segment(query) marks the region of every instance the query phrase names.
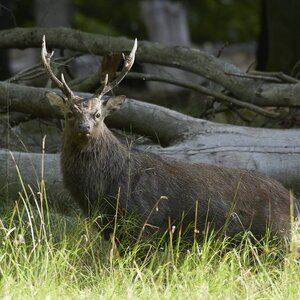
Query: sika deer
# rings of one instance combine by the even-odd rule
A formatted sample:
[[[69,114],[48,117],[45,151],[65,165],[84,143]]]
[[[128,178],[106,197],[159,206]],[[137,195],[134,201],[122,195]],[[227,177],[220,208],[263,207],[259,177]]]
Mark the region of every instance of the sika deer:
[[[227,168],[204,164],[195,164],[163,158],[155,155],[129,151],[127,147],[120,143],[104,123],[105,116],[120,107],[125,100],[125,96],[112,97],[105,100],[101,98],[119,84],[129,71],[134,61],[137,44],[136,40],[130,54],[125,58],[124,68],[116,79],[108,84],[107,75],[103,88],[99,90],[90,98],[84,98],[74,95],[62,76],[60,81],[53,73],[50,66],[51,55],[47,52],[44,38],[42,49],[42,61],[47,72],[64,94],[64,107],[65,125],[62,144],[61,162],[64,184],[86,214],[96,213],[106,216],[109,223],[115,217],[117,207],[126,214],[136,216],[143,232],[155,232],[162,234],[171,228],[181,228],[182,232],[186,231],[193,236],[195,232],[202,233],[208,227],[217,231],[221,231],[226,223],[226,234],[232,236],[250,228],[255,237],[263,236],[268,226],[273,235],[288,236],[290,228],[290,194],[280,183],[264,175],[247,170]],[[296,204],[292,198],[295,217],[298,212]]]

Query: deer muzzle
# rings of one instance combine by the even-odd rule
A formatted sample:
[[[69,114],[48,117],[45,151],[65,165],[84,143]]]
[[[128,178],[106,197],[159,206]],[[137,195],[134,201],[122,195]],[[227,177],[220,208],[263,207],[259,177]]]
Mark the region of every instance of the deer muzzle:
[[[88,136],[90,135],[92,130],[92,126],[91,126],[90,122],[78,122],[77,127],[76,125],[76,130],[78,134],[78,136]]]

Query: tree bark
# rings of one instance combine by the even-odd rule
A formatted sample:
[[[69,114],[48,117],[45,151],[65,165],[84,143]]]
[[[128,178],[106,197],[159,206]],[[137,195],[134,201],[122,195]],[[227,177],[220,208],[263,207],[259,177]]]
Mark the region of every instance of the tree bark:
[[[280,106],[284,107],[299,106],[300,83],[274,83],[242,76],[244,74],[235,66],[200,50],[178,46],[166,46],[161,44],[144,41],[139,41],[136,56],[136,61],[144,63],[150,63],[173,67],[188,71],[195,74],[203,76],[229,90],[234,96],[243,101],[262,106]],[[108,51],[113,52],[121,52],[125,50],[130,50],[132,46],[132,41],[126,38],[111,37],[88,33],[84,33],[77,30],[66,28],[17,28],[13,29],[0,31],[0,48],[18,48],[22,49],[30,47],[41,47],[42,36],[45,34],[47,38],[47,45],[51,48],[65,48],[86,53],[91,53],[101,55]]]
[[[39,153],[35,153],[15,152],[3,149],[0,149],[0,200],[8,199],[8,201],[16,200],[19,198],[19,194],[28,195],[31,200],[34,196],[39,200],[39,195],[42,191],[42,179],[44,180],[46,189],[47,198],[52,207],[56,207],[61,211],[67,211],[76,205],[70,199],[69,194],[63,185],[59,164],[59,154],[47,154],[43,155]]]

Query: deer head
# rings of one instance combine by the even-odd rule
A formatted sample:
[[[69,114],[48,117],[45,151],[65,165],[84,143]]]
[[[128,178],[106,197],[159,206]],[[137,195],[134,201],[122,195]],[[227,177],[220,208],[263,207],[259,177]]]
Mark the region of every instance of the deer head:
[[[50,64],[51,58],[54,52],[48,53],[46,49],[45,35],[43,37],[41,56],[43,64],[48,74],[51,79],[63,93],[63,108],[65,120],[65,126],[67,129],[71,129],[72,133],[79,137],[86,138],[97,134],[98,131],[101,127],[106,116],[110,114],[113,111],[118,109],[123,103],[125,99],[125,96],[117,96],[103,99],[103,96],[113,89],[115,87],[122,81],[133,65],[137,48],[137,40],[135,39],[133,47],[129,55],[127,56],[123,55],[124,63],[123,68],[117,77],[108,84],[108,75],[106,74],[105,79],[102,85],[95,93],[92,97],[84,98],[78,96],[74,94],[65,81],[63,74],[61,74],[61,81],[57,78],[51,68]]]

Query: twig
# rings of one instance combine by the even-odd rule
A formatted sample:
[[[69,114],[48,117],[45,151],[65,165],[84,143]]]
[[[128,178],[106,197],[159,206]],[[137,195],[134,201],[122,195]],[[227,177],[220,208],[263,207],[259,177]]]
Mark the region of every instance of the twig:
[[[266,76],[264,75],[271,76],[272,76],[280,79],[285,82],[290,83],[299,83],[299,80],[284,73],[280,72],[265,72],[252,70],[254,71],[249,72],[254,75],[259,75]]]
[[[218,51],[217,55],[216,56],[218,59],[220,57],[223,51],[229,44],[229,43],[227,40],[221,47]]]
[[[258,80],[262,80],[272,82],[279,83],[283,83],[281,82],[283,81],[276,77],[276,78],[269,76],[263,75],[259,75],[247,73],[237,73],[223,72],[226,74],[230,76],[234,76],[237,77],[253,79]]]
[[[256,60],[253,60],[248,67],[246,71],[246,73],[249,73],[250,72],[252,67],[256,64]]]
[[[207,88],[199,85],[193,84],[188,83],[172,79],[157,76],[148,74],[138,73],[132,73],[127,73],[127,78],[130,78],[151,81],[158,81],[176,85],[193,90],[194,90],[203,94],[211,96],[218,99],[220,102],[224,102],[230,105],[236,105],[240,107],[246,108],[253,111],[257,113],[265,116],[274,118],[280,115],[277,113],[271,112],[253,104],[241,101],[234,98],[218,92],[210,90]]]
[[[45,74],[45,69],[40,65],[42,64],[37,64],[33,66],[25,69],[21,71],[15,75],[4,81],[11,83],[16,83],[16,82],[29,80],[37,78]],[[66,65],[70,62],[75,58],[79,56],[79,54],[76,54],[76,55],[64,57],[59,57],[53,60],[56,64],[62,65]]]
[[[293,76],[297,77],[297,75],[295,76],[295,73],[300,64],[300,61],[298,60],[293,67],[291,71],[291,73]]]
[[[75,91],[86,92],[90,92],[99,88],[100,83],[101,83],[100,75],[98,72],[91,75],[75,79],[69,82],[68,83],[71,89]]]

